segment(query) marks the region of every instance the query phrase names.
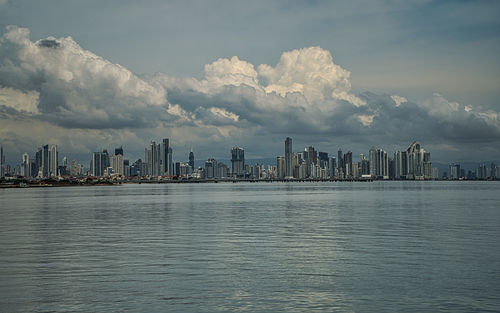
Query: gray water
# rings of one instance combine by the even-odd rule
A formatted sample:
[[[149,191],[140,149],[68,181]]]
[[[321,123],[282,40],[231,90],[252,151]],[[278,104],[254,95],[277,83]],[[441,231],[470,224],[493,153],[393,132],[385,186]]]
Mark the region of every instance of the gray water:
[[[351,312],[500,312],[500,182],[395,182],[347,183],[287,183],[149,184],[137,185],[0,190],[0,312]]]

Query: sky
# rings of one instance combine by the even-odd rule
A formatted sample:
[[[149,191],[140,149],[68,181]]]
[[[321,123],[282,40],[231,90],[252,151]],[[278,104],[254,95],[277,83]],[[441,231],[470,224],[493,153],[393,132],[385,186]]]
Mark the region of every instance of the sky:
[[[431,155],[434,162],[500,160],[500,1],[397,1],[393,0],[349,1],[70,1],[0,0],[0,141],[11,164],[25,152],[32,154],[40,146],[47,143],[58,145],[61,154],[88,164],[91,152],[123,145],[126,156],[133,160],[144,157],[144,148],[152,140],[171,139],[175,160],[185,161],[192,147],[197,160],[212,157],[228,159],[231,146],[244,146],[247,158],[268,158],[284,154],[284,137],[293,137],[293,151],[299,151],[310,145],[334,155],[339,148],[357,155],[365,153],[373,146],[391,152],[404,149],[416,139]]]

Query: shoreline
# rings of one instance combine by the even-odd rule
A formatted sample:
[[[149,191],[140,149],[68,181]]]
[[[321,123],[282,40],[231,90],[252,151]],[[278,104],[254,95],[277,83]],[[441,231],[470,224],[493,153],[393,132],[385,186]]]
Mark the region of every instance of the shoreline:
[[[280,179],[265,179],[261,180],[251,179],[184,179],[182,180],[136,180],[114,181],[90,181],[86,182],[78,181],[61,181],[39,182],[14,181],[7,183],[0,183],[0,189],[23,188],[39,188],[62,187],[74,187],[85,186],[89,187],[94,186],[118,186],[126,184],[202,184],[231,183],[292,183],[343,182],[351,182],[368,183],[376,181],[385,182],[393,181],[404,182],[420,182],[424,181],[459,182],[463,181],[478,182],[489,181],[491,182],[500,180],[385,180],[363,179],[342,180],[334,179],[298,179],[294,180]]]

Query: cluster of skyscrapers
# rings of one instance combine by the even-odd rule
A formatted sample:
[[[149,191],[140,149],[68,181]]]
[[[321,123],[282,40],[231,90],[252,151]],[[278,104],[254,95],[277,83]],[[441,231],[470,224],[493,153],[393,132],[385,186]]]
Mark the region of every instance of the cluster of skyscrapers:
[[[419,180],[432,179],[432,174],[430,157],[430,153],[425,151],[417,141],[413,143],[404,151],[398,151],[394,154],[394,158],[389,157],[385,150],[373,147],[369,151],[368,158],[361,153],[359,162],[354,162],[352,152],[350,151],[344,153],[339,149],[336,157],[329,157],[328,152],[319,152],[312,146],[307,147],[302,151],[295,153],[292,152],[292,139],[288,137],[285,141],[285,156],[277,156],[277,177],[285,179],[352,179],[415,179]]]
[[[292,138],[286,137],[284,148],[284,156],[278,156],[275,164],[261,165],[257,164],[253,165],[245,164],[245,150],[239,146],[231,148],[229,166],[213,158],[206,159],[203,166],[195,167],[195,157],[191,148],[187,162],[173,162],[173,152],[168,138],[162,139],[160,143],[153,141],[144,149],[144,159],[139,159],[133,163],[124,157],[123,147],[116,148],[111,156],[106,149],[92,153],[89,170],[85,171],[83,165],[73,159],[69,165],[67,157],[63,157],[60,165],[57,145],[45,145],[39,148],[30,159],[29,153],[24,153],[21,158],[21,163],[14,168],[6,165],[3,147],[0,146],[0,178],[7,175],[43,179],[68,176],[73,177],[89,176],[94,177],[113,177],[117,178],[134,177],[146,177],[150,179],[194,178],[201,179],[264,179],[297,180],[311,179],[326,180],[353,180],[366,179],[419,180],[438,179],[438,169],[431,167],[430,153],[424,150],[418,142],[414,142],[405,150],[395,152],[392,157],[383,149],[373,147],[368,151],[368,155],[361,154],[359,160],[355,162],[351,151],[343,153],[342,148],[338,150],[336,156],[329,156],[328,152],[317,151],[313,146],[306,147],[303,151],[293,152]],[[448,172],[444,172],[442,177],[446,179],[500,179],[500,168],[491,163],[491,166],[479,165],[477,172],[461,169],[459,164],[450,164]]]

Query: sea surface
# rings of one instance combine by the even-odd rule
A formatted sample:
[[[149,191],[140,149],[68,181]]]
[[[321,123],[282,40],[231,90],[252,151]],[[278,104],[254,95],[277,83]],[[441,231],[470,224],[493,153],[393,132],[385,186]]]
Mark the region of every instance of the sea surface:
[[[0,190],[0,312],[500,312],[500,182],[375,182],[156,184],[86,187],[31,188]]]

